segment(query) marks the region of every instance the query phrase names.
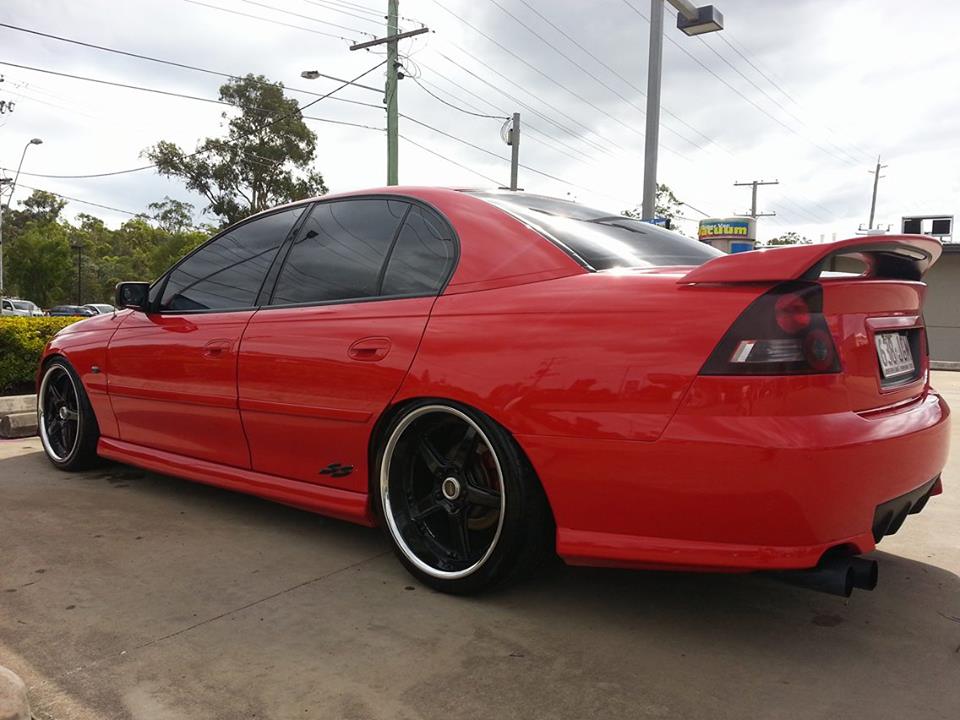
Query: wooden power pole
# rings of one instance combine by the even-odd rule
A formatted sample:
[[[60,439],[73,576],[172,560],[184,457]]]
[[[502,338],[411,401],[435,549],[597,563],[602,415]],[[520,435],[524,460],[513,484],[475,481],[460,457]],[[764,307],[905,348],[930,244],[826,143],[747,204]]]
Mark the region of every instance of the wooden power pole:
[[[387,76],[385,90],[385,101],[387,113],[387,185],[394,186],[398,184],[398,72],[400,65],[398,54],[398,40],[429,32],[429,28],[423,27],[416,30],[398,33],[398,0],[388,0],[387,33],[385,37],[352,45],[349,50],[357,50],[387,44]]]

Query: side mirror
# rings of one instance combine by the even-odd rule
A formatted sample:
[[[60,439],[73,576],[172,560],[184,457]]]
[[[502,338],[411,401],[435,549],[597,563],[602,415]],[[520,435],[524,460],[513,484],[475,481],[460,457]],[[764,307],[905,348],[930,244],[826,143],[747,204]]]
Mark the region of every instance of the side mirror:
[[[116,287],[115,304],[118,309],[129,308],[137,310],[146,311],[149,303],[149,297],[150,283],[144,282],[119,282]]]

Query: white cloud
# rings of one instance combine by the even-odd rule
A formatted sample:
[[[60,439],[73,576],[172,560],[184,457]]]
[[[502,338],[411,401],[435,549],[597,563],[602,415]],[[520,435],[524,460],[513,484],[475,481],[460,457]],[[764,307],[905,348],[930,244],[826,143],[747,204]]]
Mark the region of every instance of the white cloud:
[[[717,37],[686,38],[668,23],[664,60],[663,106],[684,122],[664,114],[659,178],[695,207],[719,216],[746,209],[750,190],[731,186],[735,180],[779,178],[781,185],[760,190],[760,208],[778,211],[778,218],[760,221],[762,237],[793,229],[814,238],[852,235],[869,211],[871,158],[879,151],[889,166],[880,185],[879,221],[898,225],[900,214],[955,211],[960,190],[957,83],[960,59],[937,29],[960,24],[960,4],[809,0],[758,3],[745,0],[715,0],[726,17],[726,36],[796,100],[791,102]],[[520,170],[523,187],[620,211],[639,200],[642,177],[642,139],[648,24],[620,0],[526,0],[625,79],[621,79],[569,42],[519,0],[496,0],[550,43],[544,43],[488,0],[440,0],[447,14],[432,0],[401,0],[401,15],[428,23],[434,33],[404,45],[409,68],[434,87],[455,93],[486,113],[521,111],[528,132],[523,135],[521,162],[572,184]],[[326,92],[335,82],[300,80],[300,70],[311,67],[343,78],[355,76],[381,58],[370,52],[350,52],[344,40],[220,12],[181,0],[4,1],[0,22],[235,74],[260,73],[291,86]],[[220,132],[220,106],[113,88],[0,65],[0,96],[18,101],[16,112],[0,119],[0,166],[15,166],[25,141],[40,135],[45,145],[30,149],[24,170],[54,174],[83,174],[139,166],[142,150],[163,137],[191,148],[200,138]],[[91,50],[0,28],[0,61],[215,98],[221,78]],[[385,138],[372,130],[311,123],[319,138],[318,166],[333,191],[382,185],[385,177]],[[23,183],[137,212],[165,194],[196,201],[178,183],[147,172],[86,181],[22,178]],[[400,111],[505,158],[510,154],[499,138],[499,121],[462,114],[436,101],[409,79],[401,82]],[[400,175],[405,184],[484,186],[482,177],[402,141]],[[401,132],[445,157],[504,183],[508,174],[507,163],[402,119]],[[261,0],[268,5],[372,33],[382,33],[377,14],[346,15],[307,0]],[[364,36],[236,0],[208,0],[213,4],[319,31]],[[309,113],[382,127],[383,111],[324,100]],[[682,47],[793,131],[764,115],[676,47]],[[341,96],[378,104],[382,95],[353,87]],[[714,48],[769,95],[765,96],[703,45]],[[377,69],[364,82],[381,86],[384,71]],[[506,51],[465,25],[465,20],[496,40]],[[381,0],[356,0],[379,13]],[[114,223],[125,216],[96,210]],[[630,0],[643,13],[649,10],[645,0]]]

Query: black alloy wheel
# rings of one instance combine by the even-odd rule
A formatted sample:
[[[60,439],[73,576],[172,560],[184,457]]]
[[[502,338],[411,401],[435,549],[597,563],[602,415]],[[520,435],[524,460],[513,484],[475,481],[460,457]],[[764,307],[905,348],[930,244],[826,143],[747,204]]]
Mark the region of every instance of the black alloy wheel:
[[[58,358],[49,363],[45,368],[38,395],[38,417],[39,433],[44,450],[48,458],[56,467],[67,470],[81,469],[90,465],[96,458],[96,443],[99,437],[99,430],[88,399],[80,381],[71,367],[65,360]]]
[[[405,566],[417,577],[437,589],[453,592],[471,592],[503,579],[528,554],[538,554],[549,512],[540,486],[512,439],[505,431],[480,413],[451,403],[421,402],[396,419],[388,430],[379,461],[378,507],[388,534]]]

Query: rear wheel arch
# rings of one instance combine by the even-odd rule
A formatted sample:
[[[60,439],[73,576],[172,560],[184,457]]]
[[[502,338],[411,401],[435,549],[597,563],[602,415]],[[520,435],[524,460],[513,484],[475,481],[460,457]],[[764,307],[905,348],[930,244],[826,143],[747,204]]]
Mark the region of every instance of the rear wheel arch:
[[[539,478],[525,451],[507,427],[484,411],[463,402],[443,397],[422,396],[406,398],[388,407],[379,417],[371,434],[369,446],[368,500],[371,514],[393,545],[401,562],[421,581],[441,591],[456,593],[471,593],[520,578],[532,571],[544,557],[552,553],[555,540],[555,523],[552,508]],[[446,414],[460,415],[466,423],[473,425],[497,456],[498,467],[512,478],[502,487],[507,503],[503,539],[498,530],[490,550],[464,577],[442,577],[409,555],[410,549],[399,537],[397,508],[387,501],[384,492],[393,497],[398,479],[389,474],[386,487],[381,485],[381,473],[401,458],[398,443],[426,417]],[[494,553],[493,547],[504,546]]]
[[[522,459],[532,472],[547,500],[547,505],[550,510],[551,522],[554,522],[553,510],[539,474],[523,445],[509,427],[493,414],[467,402],[446,397],[425,395],[404,398],[386,407],[376,421],[370,435],[368,446],[368,489],[370,493],[374,492],[379,483],[377,475],[378,454],[386,438],[387,431],[394,420],[410,407],[423,403],[433,402],[458,406],[483,415],[494,423],[510,437]]]

